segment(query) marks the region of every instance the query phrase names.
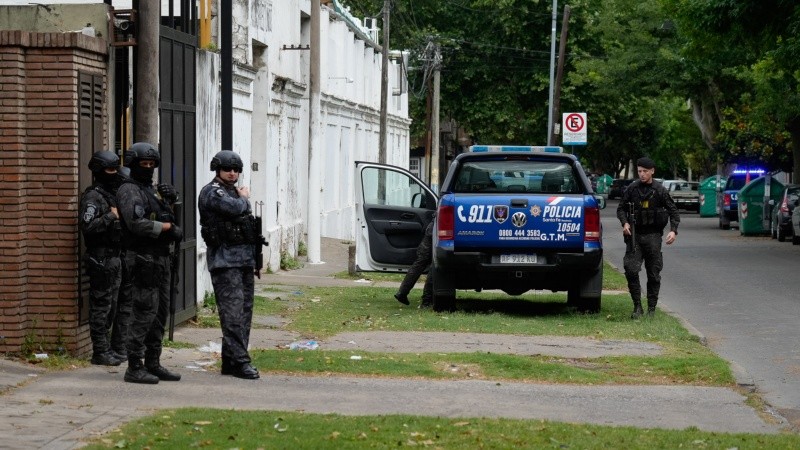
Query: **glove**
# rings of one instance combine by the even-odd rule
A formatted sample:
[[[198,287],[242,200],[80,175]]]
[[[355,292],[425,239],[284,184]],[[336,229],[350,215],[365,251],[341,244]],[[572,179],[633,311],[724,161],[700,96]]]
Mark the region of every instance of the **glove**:
[[[169,235],[175,242],[179,242],[182,241],[184,234],[182,230],[178,225],[172,224],[172,225],[169,231]]]
[[[157,184],[157,190],[164,200],[171,204],[176,202],[178,199],[178,193],[172,185],[166,184]]]

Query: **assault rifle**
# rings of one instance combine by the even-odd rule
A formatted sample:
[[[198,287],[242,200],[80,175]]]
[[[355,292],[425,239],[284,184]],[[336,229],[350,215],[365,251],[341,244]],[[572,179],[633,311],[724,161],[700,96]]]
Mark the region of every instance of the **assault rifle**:
[[[635,207],[633,202],[627,202],[626,204],[628,212],[628,222],[630,226],[630,230],[631,234],[627,237],[626,244],[626,253],[635,252],[636,248],[635,231],[636,233],[636,216]]]
[[[255,264],[254,273],[260,280],[260,272],[263,267],[263,246],[267,246],[269,245],[262,233],[262,215],[264,202],[255,202],[254,207],[255,227],[258,234],[257,241],[254,246],[254,254]]]
[[[169,299],[169,332],[168,337],[170,341],[173,341],[175,325],[176,304],[180,269],[180,241],[174,241],[171,243],[170,262],[170,273],[171,277]],[[180,227],[181,210],[182,202],[177,202],[172,205],[172,209],[175,220],[174,224]]]

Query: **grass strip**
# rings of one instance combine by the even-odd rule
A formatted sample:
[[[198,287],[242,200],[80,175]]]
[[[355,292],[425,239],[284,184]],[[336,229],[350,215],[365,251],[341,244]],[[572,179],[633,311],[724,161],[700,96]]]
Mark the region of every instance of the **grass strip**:
[[[485,448],[598,449],[621,448],[634,450],[671,449],[800,449],[800,436],[787,434],[774,435],[706,432],[695,429],[671,430],[561,423],[541,420],[470,418],[450,418],[396,415],[378,416],[349,416],[295,412],[249,411],[187,408],[162,411],[154,415],[138,419],[107,435],[94,439],[85,449],[127,448],[170,449],[182,448],[297,449],[350,449],[408,447],[437,448]]]

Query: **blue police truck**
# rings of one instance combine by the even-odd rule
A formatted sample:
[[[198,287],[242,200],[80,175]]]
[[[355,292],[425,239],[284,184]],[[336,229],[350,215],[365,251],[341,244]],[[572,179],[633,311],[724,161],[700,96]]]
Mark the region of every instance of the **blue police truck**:
[[[566,291],[568,303],[581,311],[596,312],[600,309],[603,269],[602,233],[600,210],[605,207],[605,198],[594,193],[582,167],[573,155],[562,153],[558,147],[528,147],[477,146],[453,159],[438,193],[432,192],[424,182],[401,168],[366,162],[356,162],[356,266],[361,271],[404,271],[413,263],[417,247],[429,220],[434,220],[432,273],[434,289],[434,310],[451,312],[455,307],[457,290],[497,289],[511,295],[520,295],[530,290]]]

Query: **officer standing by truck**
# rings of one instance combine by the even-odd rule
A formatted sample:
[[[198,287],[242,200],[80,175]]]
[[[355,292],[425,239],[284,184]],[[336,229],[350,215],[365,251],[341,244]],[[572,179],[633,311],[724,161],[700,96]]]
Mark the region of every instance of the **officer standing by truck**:
[[[170,247],[179,243],[183,237],[183,232],[175,223],[175,218],[168,200],[174,202],[177,194],[171,185],[159,185],[158,191],[153,185],[154,170],[160,163],[160,154],[152,144],[140,142],[133,144],[126,154],[125,161],[131,172],[131,178],[125,181],[118,191],[117,197],[123,224],[125,255],[125,266],[131,283],[129,293],[133,303],[133,317],[127,343],[128,366],[123,380],[133,383],[155,384],[161,381],[178,381],[182,376],[161,366],[162,340],[169,309],[170,274]]]
[[[647,277],[647,288],[648,316],[652,316],[655,312],[660,289],[660,273],[663,267],[663,256],[661,250],[663,230],[669,223],[670,229],[665,239],[667,246],[675,242],[680,218],[676,207],[667,190],[658,182],[653,179],[655,168],[654,161],[647,157],[637,159],[637,170],[639,178],[626,189],[617,208],[617,216],[623,228],[623,233],[626,243],[626,251],[623,263],[629,290],[634,306],[631,319],[639,319],[644,313],[641,301],[641,288],[639,273],[644,261]]]
[[[200,216],[201,234],[207,246],[207,265],[210,272],[220,319],[222,334],[222,374],[245,379],[259,379],[259,371],[252,365],[248,349],[253,311],[254,293],[254,277],[256,273],[256,246],[262,246],[261,230],[257,228],[255,217],[251,214],[250,191],[245,185],[237,188],[236,184],[243,169],[243,163],[238,154],[229,150],[222,150],[211,159],[210,170],[216,172],[215,178],[200,191],[198,202]]]
[[[89,279],[90,289],[89,314],[90,334],[93,351],[91,363],[96,365],[117,366],[124,361],[111,351],[109,340],[109,317],[115,309],[121,281],[120,247],[122,234],[115,194],[121,182],[118,172],[120,158],[113,151],[98,151],[93,154],[88,166],[93,175],[94,183],[84,191],[80,203],[80,228],[86,244],[85,266]]]

